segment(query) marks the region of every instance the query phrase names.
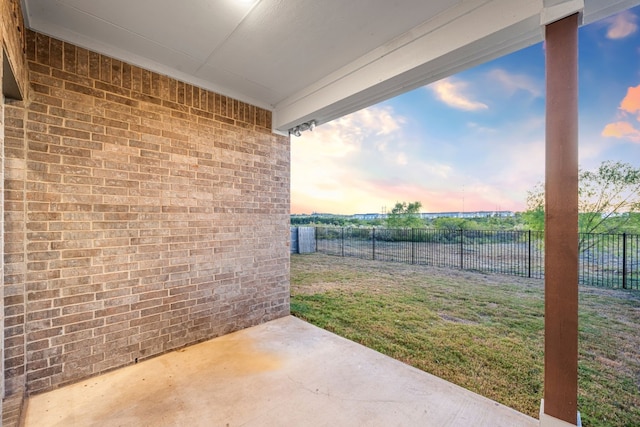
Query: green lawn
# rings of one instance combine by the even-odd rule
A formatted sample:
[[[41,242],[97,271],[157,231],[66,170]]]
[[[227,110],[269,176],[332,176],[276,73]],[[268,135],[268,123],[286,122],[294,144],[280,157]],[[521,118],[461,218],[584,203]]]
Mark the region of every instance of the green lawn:
[[[544,320],[543,281],[537,280],[340,257],[313,254],[291,256],[291,313],[318,326],[364,345],[537,418],[543,387],[543,334]],[[640,426],[640,292],[580,287],[580,314],[579,406],[584,426]]]

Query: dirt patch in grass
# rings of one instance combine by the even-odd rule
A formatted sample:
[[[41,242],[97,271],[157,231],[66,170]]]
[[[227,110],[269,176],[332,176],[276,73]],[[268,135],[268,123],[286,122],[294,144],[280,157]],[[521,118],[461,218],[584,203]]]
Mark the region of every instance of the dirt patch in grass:
[[[523,412],[536,417],[543,389],[544,284],[542,280],[421,266],[313,254],[292,256],[291,269],[292,313],[310,322]],[[579,406],[585,426],[640,426],[640,292],[580,287],[580,315]]]
[[[449,315],[444,313],[438,313],[441,319],[445,321],[456,323],[469,324],[476,324],[476,322],[471,321],[464,319],[460,319]]]

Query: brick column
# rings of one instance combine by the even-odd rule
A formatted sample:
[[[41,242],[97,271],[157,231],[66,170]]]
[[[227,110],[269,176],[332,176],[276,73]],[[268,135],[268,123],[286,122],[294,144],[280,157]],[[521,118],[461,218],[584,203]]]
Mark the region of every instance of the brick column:
[[[546,48],[546,161],[545,264],[545,356],[544,401],[540,425],[577,425],[578,296],[578,110],[577,45],[578,13],[545,26]]]

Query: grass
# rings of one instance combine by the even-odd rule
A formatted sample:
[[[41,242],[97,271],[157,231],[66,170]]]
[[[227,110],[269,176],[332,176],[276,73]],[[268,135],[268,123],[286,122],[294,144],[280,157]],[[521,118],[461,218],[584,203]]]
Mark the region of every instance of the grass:
[[[313,254],[291,256],[291,313],[309,322],[537,418],[543,390],[543,354],[544,302],[542,281],[521,278]],[[581,287],[580,306],[579,408],[584,426],[639,426],[640,420],[640,292]]]

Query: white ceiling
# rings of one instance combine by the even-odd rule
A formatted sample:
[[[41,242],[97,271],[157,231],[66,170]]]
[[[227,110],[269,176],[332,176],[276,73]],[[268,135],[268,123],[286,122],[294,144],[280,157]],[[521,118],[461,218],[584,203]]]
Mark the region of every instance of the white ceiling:
[[[581,9],[584,1],[584,19],[587,23],[639,4],[639,0],[181,0],[23,0],[25,19],[31,29],[274,111],[274,130],[284,131],[311,118],[322,123],[490,59],[542,40],[541,22],[557,19]]]

